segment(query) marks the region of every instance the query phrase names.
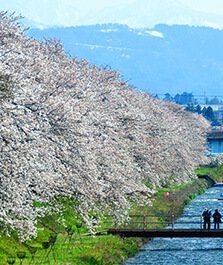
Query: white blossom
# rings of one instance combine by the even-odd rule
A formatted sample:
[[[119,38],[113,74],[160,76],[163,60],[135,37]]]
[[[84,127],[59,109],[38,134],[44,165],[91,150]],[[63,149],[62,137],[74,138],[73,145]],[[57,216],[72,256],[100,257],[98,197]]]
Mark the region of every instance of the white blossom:
[[[84,60],[80,61],[66,56],[60,43],[54,40],[49,40],[44,43],[25,36],[17,19],[2,12],[0,16],[0,161],[0,220],[2,224],[19,230],[22,238],[35,235],[36,231],[35,226],[37,218],[45,213],[46,207],[34,207],[33,201],[50,202],[57,196],[66,196],[75,199],[74,207],[90,227],[91,219],[90,212],[94,211],[99,216],[103,216],[103,212],[111,213],[117,219],[121,220],[126,217],[130,206],[129,197],[150,202],[150,197],[156,187],[170,184],[174,182],[181,183],[188,181],[192,176],[193,169],[206,161],[206,135],[209,125],[205,119],[198,115],[186,112],[176,104],[158,101],[148,94],[138,92],[121,79],[118,73],[110,70],[98,68]],[[151,184],[151,189],[144,185],[145,180]]]

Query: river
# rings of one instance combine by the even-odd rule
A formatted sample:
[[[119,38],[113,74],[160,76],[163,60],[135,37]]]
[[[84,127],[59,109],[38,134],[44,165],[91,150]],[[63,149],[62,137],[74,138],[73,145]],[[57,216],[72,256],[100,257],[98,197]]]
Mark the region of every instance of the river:
[[[219,238],[155,238],[143,246],[140,251],[136,256],[129,259],[122,265],[194,265],[223,265],[223,239]],[[200,215],[206,207],[211,210],[213,215],[215,209],[218,208],[223,217],[223,200],[217,200],[223,192],[223,187],[214,187],[209,189],[203,194],[198,196],[194,199],[186,206],[182,215],[179,219],[179,222],[186,220],[190,216]],[[200,228],[200,224],[175,224],[179,228]],[[220,226],[220,229],[223,229],[223,222]],[[195,217],[197,222],[197,219],[199,223],[199,217]]]

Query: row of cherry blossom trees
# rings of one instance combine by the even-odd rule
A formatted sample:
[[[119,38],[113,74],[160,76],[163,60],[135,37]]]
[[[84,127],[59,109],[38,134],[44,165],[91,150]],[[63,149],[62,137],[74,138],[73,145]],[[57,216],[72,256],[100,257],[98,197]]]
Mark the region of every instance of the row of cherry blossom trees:
[[[206,133],[210,124],[199,115],[183,111],[181,107],[172,103],[159,101],[147,94],[139,92],[120,79],[119,73],[106,69],[100,69],[84,60],[71,59],[64,53],[62,45],[53,39],[43,43],[31,38],[26,37],[17,17],[1,12],[0,17],[0,161],[0,221],[4,226],[18,229],[23,239],[36,234],[35,224],[38,216],[44,215],[44,208],[32,206],[34,201],[49,202],[59,196],[67,196],[75,199],[74,207],[90,227],[91,223],[90,212],[99,215],[110,212],[119,220],[125,217],[129,206],[129,198],[145,198],[148,203],[157,186],[163,186],[174,182],[180,183],[188,181],[192,176],[192,170],[200,164],[206,163]],[[150,189],[144,185],[145,180],[150,184]]]

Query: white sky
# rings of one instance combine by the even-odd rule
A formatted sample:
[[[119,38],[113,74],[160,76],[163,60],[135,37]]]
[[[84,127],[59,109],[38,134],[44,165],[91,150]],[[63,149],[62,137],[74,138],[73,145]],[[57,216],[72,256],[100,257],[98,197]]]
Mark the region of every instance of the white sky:
[[[221,0],[180,0],[180,2],[187,4],[187,5],[196,10],[208,13],[219,14],[223,15],[223,1]]]
[[[120,23],[129,25],[131,27],[151,27],[158,23],[177,24],[204,25],[212,25],[215,27],[223,29],[223,0],[0,0],[0,10],[16,11],[17,14],[21,14],[39,25],[48,26],[58,25],[59,26],[71,26],[112,22],[113,23]]]

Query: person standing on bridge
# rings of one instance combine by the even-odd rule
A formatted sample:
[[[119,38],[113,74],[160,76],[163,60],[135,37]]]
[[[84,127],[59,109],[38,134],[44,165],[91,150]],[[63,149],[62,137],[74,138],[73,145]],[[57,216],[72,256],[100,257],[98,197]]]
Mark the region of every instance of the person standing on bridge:
[[[203,222],[203,228],[206,229],[210,229],[211,227],[211,213],[206,207],[203,213],[202,212]]]
[[[221,218],[222,216],[218,210],[219,209],[215,209],[215,211],[213,215],[214,223],[214,229],[219,229],[221,221]]]

